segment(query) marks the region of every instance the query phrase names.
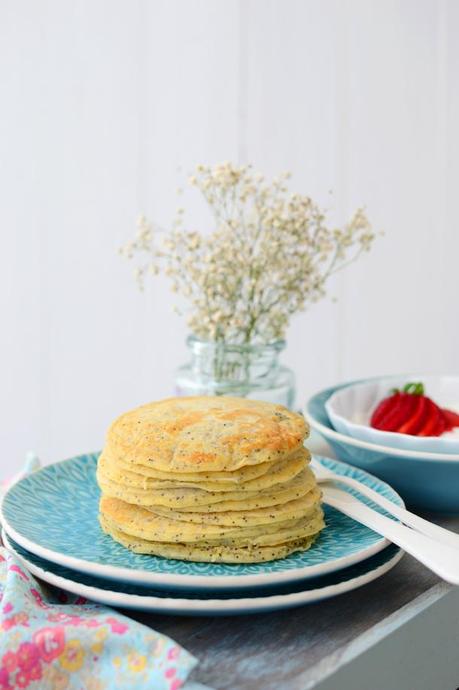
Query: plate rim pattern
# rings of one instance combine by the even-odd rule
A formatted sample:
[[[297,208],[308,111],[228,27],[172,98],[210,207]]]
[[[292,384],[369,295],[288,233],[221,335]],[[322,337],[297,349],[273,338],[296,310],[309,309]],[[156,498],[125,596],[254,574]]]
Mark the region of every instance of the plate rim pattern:
[[[246,574],[217,575],[213,574],[182,574],[170,572],[164,573],[107,564],[80,558],[47,548],[25,536],[12,525],[5,513],[5,504],[18,486],[33,477],[67,463],[71,468],[71,464],[96,453],[88,453],[45,466],[11,486],[5,494],[0,507],[0,519],[6,530],[20,546],[44,559],[80,572],[118,581],[126,580],[138,584],[194,589],[210,587],[216,589],[261,586],[271,584],[292,582],[333,572],[360,562],[374,555],[388,546],[389,541],[381,536],[374,543],[350,554],[335,558],[319,564],[289,568],[281,571]],[[385,490],[389,490],[398,502],[403,506],[403,501],[396,491],[385,482],[365,471],[334,459],[315,456],[321,462],[342,468],[344,473],[359,474],[376,483]]]

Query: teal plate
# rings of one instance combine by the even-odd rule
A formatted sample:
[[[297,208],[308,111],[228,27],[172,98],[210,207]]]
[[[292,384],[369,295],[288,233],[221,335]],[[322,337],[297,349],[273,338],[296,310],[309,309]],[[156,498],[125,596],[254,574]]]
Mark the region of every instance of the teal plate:
[[[231,592],[214,591],[207,593],[201,590],[179,590],[171,591],[114,582],[106,579],[78,573],[72,570],[45,560],[23,549],[3,532],[3,540],[8,549],[17,557],[30,573],[59,589],[55,593],[56,603],[67,603],[63,589],[75,596],[82,597],[105,605],[172,615],[212,616],[245,615],[295,607],[319,601],[351,591],[376,579],[390,570],[404,554],[398,547],[391,545],[362,562],[328,575],[314,577],[295,583],[272,585],[268,587],[240,588]]]
[[[260,564],[221,564],[190,562],[132,553],[103,533],[97,519],[100,493],[96,480],[97,453],[78,456],[43,468],[21,480],[7,491],[2,502],[1,513],[3,525],[9,535],[22,547],[34,554],[54,563],[95,576],[142,585],[171,588],[230,588],[263,586],[294,581],[326,574],[352,565],[372,556],[387,546],[388,541],[371,530],[329,507],[325,507],[326,528],[310,550],[294,554],[286,558]],[[403,505],[401,499],[389,485],[361,470],[328,458],[317,458],[327,467],[340,474],[352,477],[362,482],[398,505]],[[361,499],[371,504],[365,497]]]

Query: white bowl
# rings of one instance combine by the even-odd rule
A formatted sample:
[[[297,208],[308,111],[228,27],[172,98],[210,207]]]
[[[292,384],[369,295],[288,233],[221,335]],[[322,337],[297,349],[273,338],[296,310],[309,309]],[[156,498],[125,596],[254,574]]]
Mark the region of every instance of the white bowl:
[[[348,463],[361,468],[381,478],[398,491],[409,506],[445,513],[459,513],[459,454],[434,453],[402,450],[365,442],[337,432],[333,428],[325,408],[326,403],[334,393],[344,388],[349,384],[342,384],[341,386],[329,388],[319,392],[308,401],[306,408],[306,416],[314,430],[321,434],[330,445],[338,458]]]
[[[438,437],[421,437],[375,429],[370,426],[370,418],[378,403],[389,395],[392,388],[402,388],[408,382],[423,382],[427,396],[440,406],[459,413],[459,376],[408,375],[383,377],[354,384],[337,390],[325,403],[326,411],[333,426],[338,432],[362,441],[402,450],[436,453],[459,454],[459,427]]]

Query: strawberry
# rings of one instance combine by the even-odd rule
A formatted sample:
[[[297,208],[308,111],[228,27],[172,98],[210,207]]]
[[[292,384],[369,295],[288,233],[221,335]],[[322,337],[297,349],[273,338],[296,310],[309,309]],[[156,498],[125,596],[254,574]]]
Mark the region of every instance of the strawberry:
[[[455,427],[459,426],[459,415],[449,410],[442,409],[424,394],[424,387],[422,383],[407,383],[402,390],[393,389],[392,395],[380,402],[372,414],[370,425],[374,428],[381,430],[420,436],[439,436]]]
[[[459,415],[452,411],[444,409],[442,411],[446,426],[446,431],[451,431],[455,427],[459,426]]]
[[[427,398],[422,395],[411,396],[415,399],[415,405],[414,405],[411,417],[397,429],[397,432],[407,434],[416,435],[424,423],[427,412],[427,403],[426,405]]]
[[[393,389],[392,396],[381,401],[373,413],[369,424],[374,428],[385,431],[396,431],[411,418],[417,405],[417,395],[423,394],[423,388],[418,388],[423,384],[407,384],[401,392],[399,389]]]
[[[381,428],[382,421],[384,418],[390,411],[393,407],[396,400],[400,395],[400,393],[396,393],[389,397],[382,400],[378,405],[374,411],[371,418],[370,424],[372,427],[380,429]]]
[[[412,397],[403,392],[397,392],[378,406],[371,420],[371,425],[375,428],[387,431],[396,431],[406,418],[410,416],[414,401]],[[384,402],[389,404],[384,406]]]
[[[439,419],[436,427],[433,434],[435,436],[441,436],[446,430],[446,421],[442,409],[438,408],[439,410]]]
[[[423,425],[416,435],[421,436],[434,436],[441,435],[445,429],[446,425],[443,416],[442,411],[430,398],[426,398],[427,410],[427,415]]]

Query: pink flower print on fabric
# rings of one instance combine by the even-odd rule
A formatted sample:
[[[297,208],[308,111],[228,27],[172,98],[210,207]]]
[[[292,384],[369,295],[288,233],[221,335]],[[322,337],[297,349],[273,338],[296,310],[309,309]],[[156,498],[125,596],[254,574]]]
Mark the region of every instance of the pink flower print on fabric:
[[[8,567],[10,571],[18,573],[21,578],[25,581],[29,581],[29,578],[23,570],[18,565],[14,564],[13,564]]]
[[[7,602],[3,607],[3,613],[7,615],[9,613],[13,610],[13,605],[10,603],[12,602]]]
[[[29,616],[25,611],[21,611],[15,615],[16,625],[21,625],[25,627],[29,627]]]
[[[8,673],[12,673],[16,668],[18,664],[17,654],[11,651],[9,651],[4,654],[2,658],[1,663],[2,668],[6,670]]]
[[[32,681],[39,680],[42,678],[42,668],[41,663],[36,663],[29,671],[29,677]]]
[[[113,617],[110,617],[105,619],[106,621],[110,626],[112,633],[119,634],[125,634],[129,628],[129,626]]]
[[[30,591],[38,606],[39,606],[44,609],[47,609],[51,607],[44,601],[44,600],[41,594],[37,589],[31,587]]]
[[[16,621],[14,616],[11,617],[11,618],[3,620],[2,624],[2,628],[5,632],[9,630],[16,625]]]
[[[103,624],[101,622],[96,619],[89,619],[84,622],[84,625],[89,628],[94,628],[99,627]]]
[[[60,656],[64,649],[65,645],[65,634],[63,626],[53,628],[49,627],[43,628],[35,632],[33,636],[33,640],[38,648],[41,657],[45,663],[50,663],[55,659]]]
[[[24,612],[22,611],[14,615],[9,618],[4,619],[1,627],[2,627],[4,631],[10,630],[12,628],[20,625],[25,627],[29,627],[29,616]]]
[[[17,658],[18,666],[23,670],[28,671],[40,661],[40,652],[38,647],[35,643],[31,642],[22,642],[16,654]]]
[[[69,614],[65,613],[58,611],[60,612],[52,612],[48,613],[46,617],[48,621],[53,622],[60,622],[64,623],[68,622]]]
[[[179,655],[180,651],[179,647],[175,646],[174,646],[170,648],[167,654],[167,658],[171,660],[177,659]]]
[[[13,689],[9,681],[9,674],[7,670],[1,666],[0,671],[0,690],[13,690]]]
[[[47,620],[51,622],[60,622],[66,626],[76,626],[74,627],[83,626],[89,628],[96,628],[102,626],[104,623],[94,618],[86,618],[81,616],[60,612],[52,612],[47,615]]]
[[[67,625],[82,626],[89,628],[94,628],[98,627],[103,624],[96,619],[92,618],[83,618],[79,616],[72,615],[67,617],[66,623]]]
[[[85,621],[80,616],[74,615],[69,615],[66,621],[66,625],[70,626],[72,625],[74,626],[85,625]]]
[[[15,687],[20,688],[26,688],[32,680],[28,672],[24,670],[19,670],[16,675],[15,678]]]

